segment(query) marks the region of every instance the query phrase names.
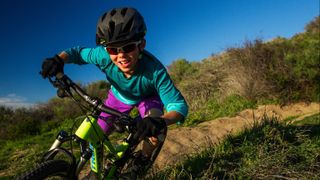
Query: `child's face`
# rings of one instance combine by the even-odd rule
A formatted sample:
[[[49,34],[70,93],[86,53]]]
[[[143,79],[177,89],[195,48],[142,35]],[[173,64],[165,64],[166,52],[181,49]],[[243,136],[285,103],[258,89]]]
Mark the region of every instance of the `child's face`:
[[[121,50],[117,53],[109,53],[112,61],[124,74],[126,77],[130,77],[133,74],[138,61],[140,52],[138,47],[137,46],[139,46],[141,51],[144,49],[145,45],[145,41],[142,41],[141,44],[137,45],[134,50],[126,53]]]

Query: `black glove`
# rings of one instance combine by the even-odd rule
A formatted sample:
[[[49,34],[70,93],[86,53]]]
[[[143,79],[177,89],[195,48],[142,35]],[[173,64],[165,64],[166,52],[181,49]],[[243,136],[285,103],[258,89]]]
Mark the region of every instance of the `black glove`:
[[[138,120],[136,127],[137,127],[137,131],[134,135],[133,139],[137,140],[141,140],[145,138],[146,137],[153,137],[158,135],[162,133],[160,132],[167,127],[166,123],[164,119],[159,117],[155,118],[151,117],[146,117],[139,121]]]
[[[63,74],[63,68],[64,64],[63,59],[56,55],[56,56],[51,58],[47,58],[43,61],[42,65],[42,69],[41,74],[43,78],[51,77],[56,75],[57,73],[62,72]]]

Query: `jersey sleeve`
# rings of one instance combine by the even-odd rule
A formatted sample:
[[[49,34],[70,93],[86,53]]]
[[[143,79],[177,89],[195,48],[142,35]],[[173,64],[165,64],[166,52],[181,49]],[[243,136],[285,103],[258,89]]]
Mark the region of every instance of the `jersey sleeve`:
[[[111,61],[109,54],[105,51],[104,47],[100,46],[98,46],[95,48],[89,48],[81,47],[77,46],[79,47],[75,47],[67,49],[65,51],[68,55],[68,63],[72,63],[81,65],[82,64],[94,64],[100,67],[101,68],[108,65]]]
[[[163,65],[158,65],[154,74],[154,79],[155,87],[164,105],[167,112],[174,111],[178,112],[184,116],[185,117],[187,116],[188,110],[188,106],[184,98],[181,93],[174,85],[171,79],[164,66]]]

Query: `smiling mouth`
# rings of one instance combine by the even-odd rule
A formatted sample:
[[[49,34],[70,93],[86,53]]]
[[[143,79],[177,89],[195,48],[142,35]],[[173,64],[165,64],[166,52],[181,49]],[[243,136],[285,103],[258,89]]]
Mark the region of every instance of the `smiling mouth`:
[[[129,66],[131,61],[125,60],[117,62],[123,67],[125,67]]]
[[[128,61],[121,61],[118,63],[122,64],[126,64],[130,62]]]

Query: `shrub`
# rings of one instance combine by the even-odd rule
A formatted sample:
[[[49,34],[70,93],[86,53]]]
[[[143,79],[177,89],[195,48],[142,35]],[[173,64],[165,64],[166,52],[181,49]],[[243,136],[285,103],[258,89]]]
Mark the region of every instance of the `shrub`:
[[[171,78],[175,83],[179,83],[182,80],[187,76],[191,76],[190,75],[195,73],[196,69],[194,68],[190,62],[185,59],[179,59],[175,61],[168,67],[168,68]]]
[[[41,122],[41,118],[35,118],[34,115],[34,109],[19,108],[14,110],[12,115],[9,117],[7,117],[8,122],[4,131],[5,132],[0,138],[3,139],[16,139],[24,137],[26,135],[35,135],[40,133]]]
[[[86,86],[86,90],[88,94],[101,99],[105,99],[110,88],[110,84],[105,81],[101,80],[100,81],[94,82],[91,83]]]
[[[280,38],[280,37],[268,42],[264,42],[258,39],[252,42],[246,41],[243,47],[239,48],[230,48],[226,51],[230,58],[228,61],[229,68],[227,69],[228,73],[226,88],[234,89],[236,93],[254,101],[263,99],[276,98],[280,99],[282,103],[292,102],[301,100],[314,101],[319,101],[320,91],[320,61],[319,63],[320,56],[319,52],[320,46],[319,30],[317,31],[315,27],[319,27],[319,17],[306,26],[306,32],[298,34],[290,39]]]

